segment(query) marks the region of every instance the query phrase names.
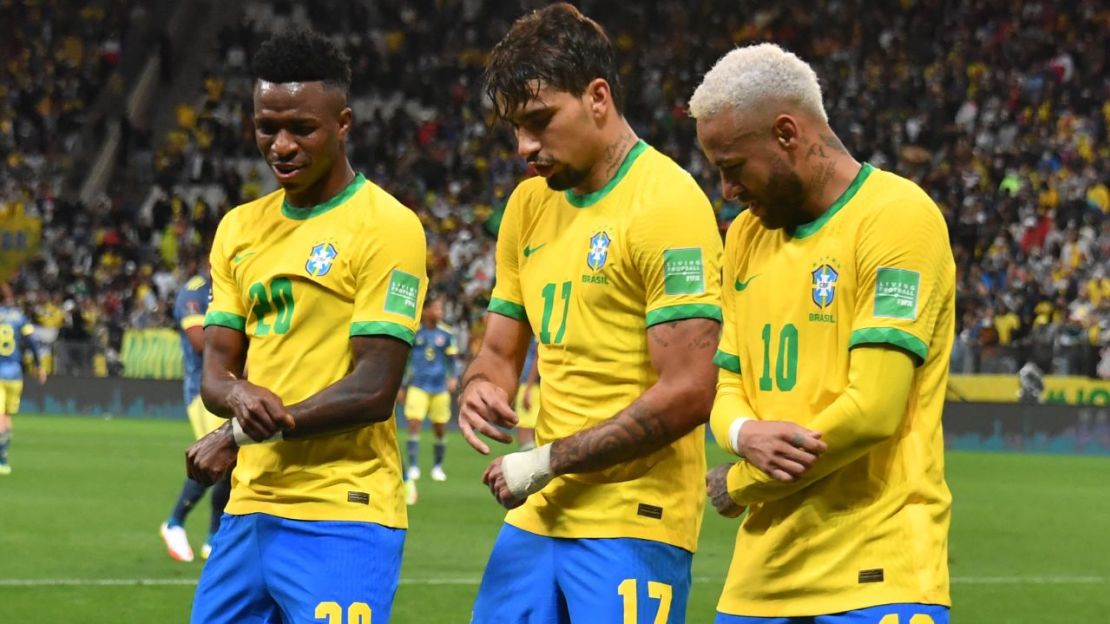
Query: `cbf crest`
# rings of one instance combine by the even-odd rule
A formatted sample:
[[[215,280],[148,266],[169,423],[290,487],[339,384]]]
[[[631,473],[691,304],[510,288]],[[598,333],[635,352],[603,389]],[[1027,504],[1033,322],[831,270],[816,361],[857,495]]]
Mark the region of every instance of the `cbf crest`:
[[[325,275],[329,272],[338,253],[334,245],[330,243],[320,243],[311,249],[309,258],[306,263],[305,268],[308,274],[315,277],[321,277]]]
[[[838,272],[828,264],[823,264],[812,272],[812,298],[814,302],[819,308],[824,309],[831,305],[834,299],[836,284],[838,277]]]
[[[612,240],[606,232],[602,231],[593,235],[590,240],[590,248],[587,257],[587,263],[590,269],[594,271],[599,271],[605,265],[608,255],[608,250]]]

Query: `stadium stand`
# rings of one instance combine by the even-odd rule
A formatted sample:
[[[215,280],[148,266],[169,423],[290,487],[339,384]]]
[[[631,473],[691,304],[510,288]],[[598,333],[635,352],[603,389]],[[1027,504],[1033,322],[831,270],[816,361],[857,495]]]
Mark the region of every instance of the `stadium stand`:
[[[703,72],[730,46],[760,40],[774,40],[816,64],[833,126],[857,156],[917,180],[943,208],[958,264],[958,341],[953,353],[953,372],[1015,373],[1029,359],[1050,373],[1110,377],[1110,191],[1108,185],[1110,106],[1110,9],[1098,1],[905,0],[879,8],[863,0],[826,0],[736,11],[737,3],[716,0],[615,3],[583,0],[580,8],[606,25],[621,54],[626,115],[641,136],[688,168],[713,200],[723,232],[739,208],[722,202],[714,173],[699,154],[684,103]],[[355,128],[348,146],[355,166],[418,212],[427,229],[433,287],[448,294],[447,320],[459,327],[463,350],[478,333],[492,283],[494,234],[507,190],[525,173],[508,129],[494,123],[480,86],[485,53],[523,7],[541,4],[443,0],[352,2],[249,2],[221,17],[214,43],[204,54],[203,76],[174,103],[165,128],[125,136],[122,163],[106,199],[83,203],[61,199],[56,177],[77,164],[65,160],[67,136],[81,129],[80,105],[105,79],[126,13],[105,7],[130,3],[103,1],[77,31],[53,21],[63,12],[27,9],[22,2],[0,3],[36,32],[53,31],[57,43],[38,48],[7,43],[0,113],[0,144],[4,157],[1,203],[5,211],[23,210],[43,224],[38,254],[21,266],[12,282],[35,323],[59,336],[54,350],[60,364],[89,357],[89,350],[66,346],[93,344],[113,375],[124,328],[169,325],[168,303],[227,209],[275,188],[252,145],[250,52],[271,29],[308,24],[343,41],[353,59]],[[45,98],[25,67],[42,76],[49,66],[59,75],[55,91]]]

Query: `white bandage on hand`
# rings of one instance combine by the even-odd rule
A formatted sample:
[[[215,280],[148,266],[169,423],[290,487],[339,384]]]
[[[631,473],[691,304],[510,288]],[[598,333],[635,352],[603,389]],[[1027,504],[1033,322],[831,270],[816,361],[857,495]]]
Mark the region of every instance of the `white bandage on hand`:
[[[533,493],[540,491],[554,477],[550,464],[551,444],[546,444],[530,450],[512,453],[502,457],[501,469],[504,480],[512,495],[518,499],[523,499]]]
[[[752,420],[749,418],[737,418],[731,425],[729,429],[729,444],[734,453],[741,458],[743,458],[739,442],[739,435],[744,424]]]
[[[237,445],[241,447],[245,445],[252,444],[265,443],[283,440],[283,432],[279,431],[268,439],[260,441],[255,440],[247,434],[246,434],[237,418],[232,417],[232,427],[233,437]]]

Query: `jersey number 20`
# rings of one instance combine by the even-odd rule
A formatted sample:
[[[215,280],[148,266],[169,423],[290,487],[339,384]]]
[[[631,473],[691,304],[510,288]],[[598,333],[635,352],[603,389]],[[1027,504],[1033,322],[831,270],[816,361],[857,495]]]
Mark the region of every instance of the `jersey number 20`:
[[[248,293],[253,301],[253,305],[251,310],[257,321],[255,336],[265,336],[271,333],[271,325],[266,321],[271,312],[276,311],[276,316],[273,320],[272,332],[276,334],[285,334],[289,331],[294,311],[294,300],[292,284],[288,278],[275,278],[270,284],[269,293],[264,285],[260,282],[256,282],[249,288]]]
[[[372,617],[371,608],[365,602],[355,602],[350,604],[347,610],[345,621],[342,607],[339,603],[330,601],[318,603],[315,609],[314,616],[317,621],[323,621],[327,624],[372,624]]]

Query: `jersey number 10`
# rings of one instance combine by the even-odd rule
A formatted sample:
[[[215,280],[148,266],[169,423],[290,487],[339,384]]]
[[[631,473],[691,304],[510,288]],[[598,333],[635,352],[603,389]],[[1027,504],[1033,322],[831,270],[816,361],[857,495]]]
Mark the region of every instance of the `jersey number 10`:
[[[780,391],[791,391],[797,383],[798,343],[799,335],[796,326],[792,324],[787,324],[783,326],[778,335],[778,343],[777,356],[774,367],[774,380],[772,376],[771,353],[772,349],[772,324],[765,324],[762,330],[763,352],[763,370],[759,382],[759,390],[764,392],[771,391],[776,388]]]

